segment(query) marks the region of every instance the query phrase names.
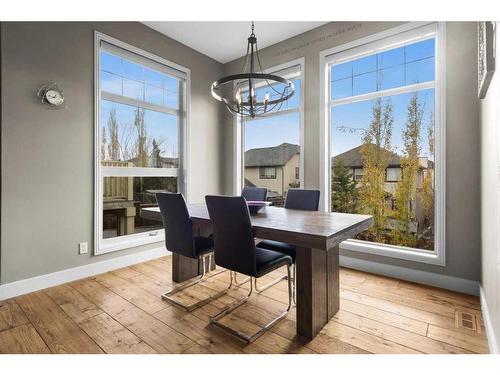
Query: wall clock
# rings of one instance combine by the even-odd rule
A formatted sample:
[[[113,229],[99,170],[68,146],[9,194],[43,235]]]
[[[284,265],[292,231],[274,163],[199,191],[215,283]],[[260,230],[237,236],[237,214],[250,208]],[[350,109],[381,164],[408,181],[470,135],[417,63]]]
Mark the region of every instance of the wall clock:
[[[65,101],[64,95],[62,89],[58,86],[56,82],[51,82],[40,87],[37,93],[37,96],[40,100],[42,104],[46,105],[51,108],[55,108],[60,109],[65,107],[63,105]]]

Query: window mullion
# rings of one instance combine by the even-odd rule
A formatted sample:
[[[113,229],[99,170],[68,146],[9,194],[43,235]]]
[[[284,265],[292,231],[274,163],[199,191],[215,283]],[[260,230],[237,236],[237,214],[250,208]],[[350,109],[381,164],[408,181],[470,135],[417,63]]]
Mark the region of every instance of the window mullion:
[[[428,89],[435,88],[435,81],[429,81],[427,82],[421,83],[389,89],[384,90],[375,92],[337,99],[331,100],[329,105],[332,107],[347,104],[368,100],[397,95],[401,94],[414,92]]]
[[[158,105],[135,99],[130,98],[122,95],[119,95],[104,91],[101,91],[101,97],[102,99],[127,105],[135,107],[139,107],[157,112],[169,114],[176,116],[178,116],[180,111],[177,109],[165,106]]]
[[[101,175],[107,177],[113,176],[128,177],[174,177],[178,176],[179,172],[179,168],[147,168],[133,167],[129,168],[123,167],[101,167]]]

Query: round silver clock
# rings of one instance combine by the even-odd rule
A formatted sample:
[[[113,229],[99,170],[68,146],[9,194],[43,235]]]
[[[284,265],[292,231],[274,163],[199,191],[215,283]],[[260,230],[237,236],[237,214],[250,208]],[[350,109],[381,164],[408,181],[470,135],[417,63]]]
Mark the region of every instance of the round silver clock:
[[[52,108],[62,108],[65,100],[64,95],[62,89],[58,86],[56,82],[51,82],[40,87],[37,93],[37,97],[40,99],[41,103],[46,105]]]

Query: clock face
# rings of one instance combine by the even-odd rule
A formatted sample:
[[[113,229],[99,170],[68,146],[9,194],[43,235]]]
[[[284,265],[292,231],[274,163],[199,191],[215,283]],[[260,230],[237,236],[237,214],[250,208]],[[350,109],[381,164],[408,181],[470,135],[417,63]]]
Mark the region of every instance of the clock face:
[[[59,90],[49,90],[45,93],[45,97],[48,103],[52,105],[57,106],[61,105],[64,101],[64,98]]]

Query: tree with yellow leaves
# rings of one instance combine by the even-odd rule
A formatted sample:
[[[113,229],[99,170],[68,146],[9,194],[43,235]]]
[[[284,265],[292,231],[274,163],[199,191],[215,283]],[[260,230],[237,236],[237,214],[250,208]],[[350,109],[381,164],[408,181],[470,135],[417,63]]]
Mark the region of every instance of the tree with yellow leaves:
[[[363,175],[360,181],[359,196],[359,212],[373,215],[373,225],[369,228],[369,233],[372,241],[379,242],[384,242],[387,220],[387,207],[385,203],[385,171],[388,166],[390,157],[393,121],[393,107],[389,98],[383,106],[382,99],[378,97],[375,101],[373,108],[372,119],[369,128],[365,130],[362,138],[363,144],[360,150],[363,162]]]
[[[402,134],[404,150],[401,159],[401,163],[402,175],[395,192],[396,204],[395,216],[396,222],[392,232],[394,244],[399,245],[413,247],[416,245],[416,236],[411,230],[410,226],[415,219],[414,208],[416,198],[417,178],[419,168],[420,140],[420,136],[422,125],[423,105],[419,103],[417,92],[412,97],[408,106],[408,110],[406,126]]]
[[[423,180],[421,197],[425,215],[425,224],[428,231],[433,232],[434,222],[434,169],[429,167],[428,167]],[[435,156],[434,147],[434,113],[431,113],[427,130],[427,136],[430,158],[428,158],[434,162],[434,154]]]

